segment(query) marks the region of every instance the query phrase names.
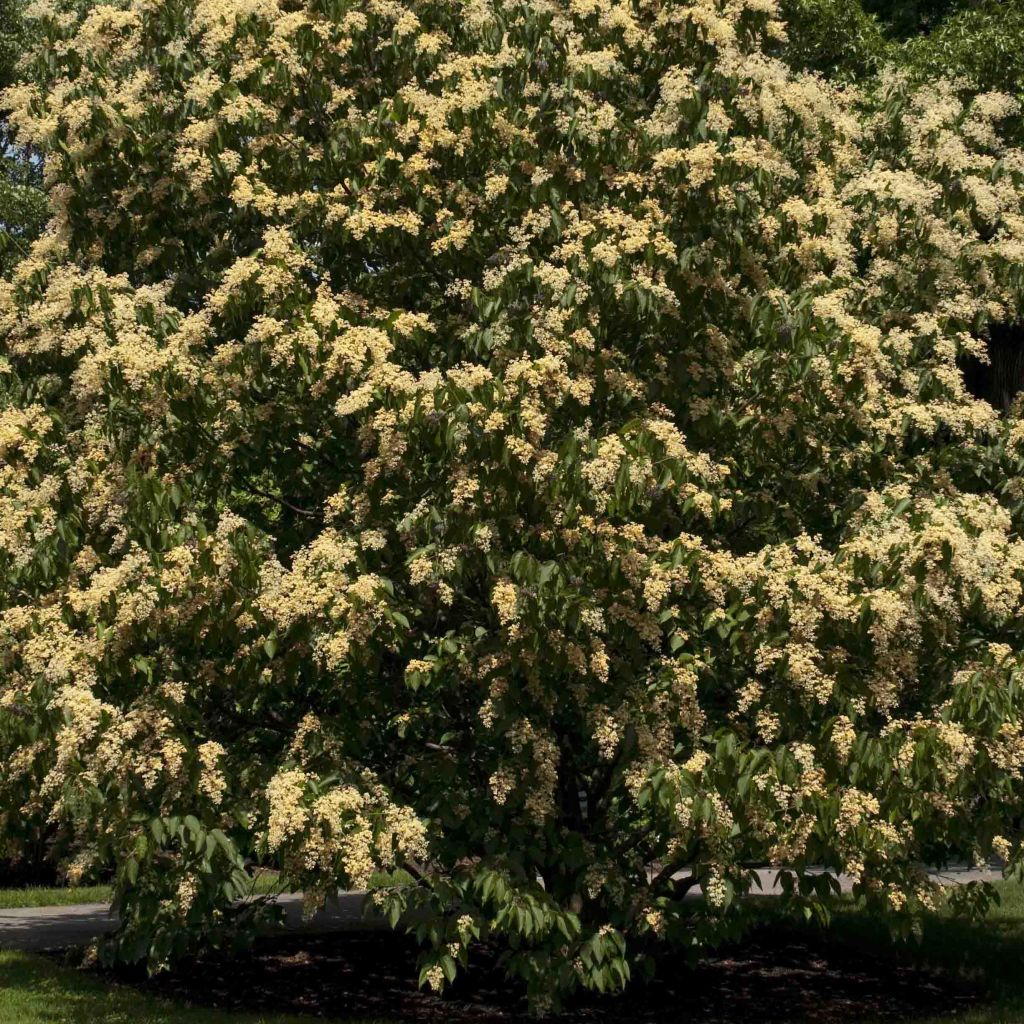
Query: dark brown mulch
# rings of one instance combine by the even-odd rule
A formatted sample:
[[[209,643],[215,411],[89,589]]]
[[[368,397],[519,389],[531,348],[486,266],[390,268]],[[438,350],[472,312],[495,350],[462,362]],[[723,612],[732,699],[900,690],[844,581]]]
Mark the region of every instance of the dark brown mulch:
[[[625,996],[606,998],[589,997],[576,1001],[561,1019],[568,1024],[603,1024],[614,1021],[658,1024],[685,1021],[689,1024],[780,1024],[799,1021],[821,1024],[869,1019],[902,1021],[920,1016],[954,1013],[978,1001],[979,993],[958,980],[905,962],[888,950],[877,954],[816,936],[813,940],[784,931],[762,931],[755,937],[692,968],[680,962],[663,962],[653,983],[637,983]],[[137,973],[118,972],[116,977],[155,994],[221,1008],[300,1013],[324,1017],[368,1017],[396,1021],[515,1024],[526,1019],[525,1002],[486,955],[480,958],[443,999],[416,988],[415,947],[398,935],[350,934],[297,935],[259,940],[248,953],[232,956],[209,955],[179,965],[174,971],[146,979]]]

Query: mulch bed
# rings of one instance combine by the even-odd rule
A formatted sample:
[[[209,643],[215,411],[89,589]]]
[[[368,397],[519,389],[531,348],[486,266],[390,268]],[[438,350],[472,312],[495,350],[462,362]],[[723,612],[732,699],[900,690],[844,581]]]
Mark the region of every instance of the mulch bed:
[[[607,1022],[686,1022],[690,1024],[821,1024],[869,1019],[901,1021],[931,1014],[951,1015],[976,1003],[981,995],[961,980],[914,965],[887,949],[877,954],[817,936],[767,929],[726,952],[704,959],[696,968],[667,960],[652,983],[637,983],[626,996],[578,999],[560,1019],[568,1024],[603,1024]],[[396,934],[341,934],[293,935],[259,940],[246,954],[206,955],[181,964],[174,970],[147,979],[138,971],[113,971],[112,976],[150,993],[205,1006],[343,1018],[351,1016],[451,1024],[510,1023],[528,1020],[523,998],[484,954],[443,998],[416,988],[415,946]]]

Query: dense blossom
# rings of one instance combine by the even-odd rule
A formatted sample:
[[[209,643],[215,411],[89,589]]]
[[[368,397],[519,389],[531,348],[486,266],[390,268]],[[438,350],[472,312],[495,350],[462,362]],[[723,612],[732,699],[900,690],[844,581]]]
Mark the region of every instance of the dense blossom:
[[[1024,154],[1000,141],[1016,101],[888,76],[868,94],[789,71],[774,0],[130,0],[76,12],[40,0],[35,76],[5,94],[21,138],[44,148],[52,223],[0,290],[0,813],[10,844],[48,822],[74,872],[114,865],[125,926],[115,951],[158,963],[252,914],[243,857],[278,866],[315,906],[339,887],[366,887],[393,919],[412,907],[425,948],[421,981],[440,988],[483,936],[509,943],[509,966],[540,1002],[561,990],[619,987],[663,940],[694,946],[732,934],[758,864],[779,868],[792,906],[818,907],[830,888],[817,866],[854,875],[856,897],[906,923],[937,897],[920,864],[996,853],[1016,862],[1024,764],[1021,625],[1024,599],[1024,427],[966,392],[961,365],[983,352],[987,325],[1019,319],[1024,298]],[[707,901],[682,906],[697,882]]]

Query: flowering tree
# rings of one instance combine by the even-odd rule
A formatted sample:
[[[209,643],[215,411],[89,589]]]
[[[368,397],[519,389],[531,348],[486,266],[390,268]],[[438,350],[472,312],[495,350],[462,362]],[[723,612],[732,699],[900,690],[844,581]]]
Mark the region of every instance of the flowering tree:
[[[832,884],[813,865],[853,874],[857,898],[907,924],[936,897],[919,864],[997,852],[1016,862],[1023,759],[1024,429],[965,391],[958,360],[984,351],[986,325],[1019,317],[1024,293],[1024,154],[1001,143],[1001,122],[1020,115],[1013,99],[887,78],[869,95],[788,71],[773,0],[130,0],[80,13],[40,0],[33,85],[14,85],[4,98],[22,140],[44,148],[52,223],[0,290],[0,808],[10,844],[33,822],[56,822],[71,873],[113,865],[124,926],[113,952],[160,963],[248,918],[246,857],[273,864],[316,905],[339,887],[366,888],[393,919],[412,908],[424,946],[421,980],[440,988],[483,937],[505,945],[508,968],[540,1002],[576,987],[617,988],[665,942],[698,947],[735,932],[756,865],[778,866],[791,907],[820,908]],[[707,900],[682,904],[697,883]]]

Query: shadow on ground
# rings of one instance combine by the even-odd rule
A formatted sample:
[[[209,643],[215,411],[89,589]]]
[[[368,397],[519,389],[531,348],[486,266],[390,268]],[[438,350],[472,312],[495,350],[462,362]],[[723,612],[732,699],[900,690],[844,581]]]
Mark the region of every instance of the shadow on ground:
[[[626,997],[579,1000],[562,1019],[571,1022],[663,1022],[684,1020],[692,1024],[780,1024],[799,1020],[819,1024],[869,1019],[903,1021],[940,1014],[954,1014],[979,1002],[981,988],[963,979],[895,954],[890,945],[875,951],[861,942],[849,942],[779,926],[760,930],[754,937],[693,967],[671,961],[661,964],[655,981],[632,988]],[[115,976],[151,993],[220,1008],[299,1013],[331,1018],[368,1017],[389,1020],[476,1024],[484,1021],[508,1024],[526,1019],[525,1006],[489,956],[478,956],[473,968],[444,999],[416,989],[415,947],[399,936],[388,934],[293,935],[259,941],[248,954],[229,958],[209,955],[182,964],[173,972],[146,979],[140,974],[121,971]]]

